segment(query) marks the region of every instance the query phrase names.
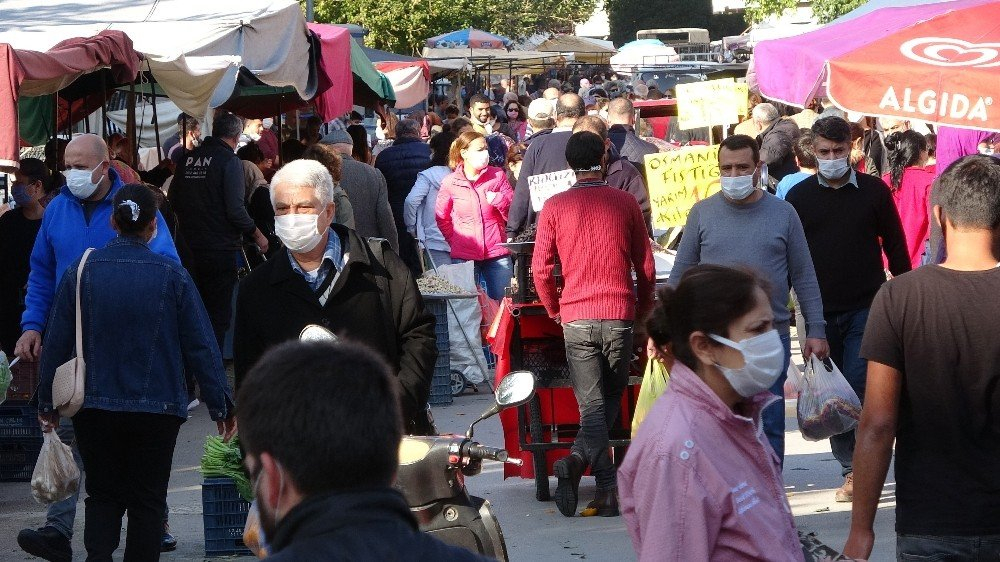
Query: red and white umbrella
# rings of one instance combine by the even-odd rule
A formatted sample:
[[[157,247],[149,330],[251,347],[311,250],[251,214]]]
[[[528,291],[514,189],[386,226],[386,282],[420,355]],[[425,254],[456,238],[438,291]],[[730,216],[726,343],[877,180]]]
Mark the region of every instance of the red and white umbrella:
[[[959,127],[981,129],[1000,129],[1000,0],[957,0],[907,7],[878,9],[859,17],[831,24],[813,32],[787,39],[763,42],[754,50],[758,86],[764,96],[797,105],[805,105],[814,97],[825,93],[837,106],[863,114],[920,120]]]

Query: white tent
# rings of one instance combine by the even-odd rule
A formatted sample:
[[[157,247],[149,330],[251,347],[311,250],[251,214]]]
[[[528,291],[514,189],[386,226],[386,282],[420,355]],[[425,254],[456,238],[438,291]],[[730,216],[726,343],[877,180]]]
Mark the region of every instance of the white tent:
[[[572,55],[567,56],[559,53],[552,53],[533,51],[507,51],[503,49],[461,48],[434,48],[424,47],[422,51],[422,57],[426,59],[432,70],[437,69],[462,69],[471,66],[491,69],[491,74],[501,75],[508,69],[521,73],[541,72],[553,66],[563,64],[568,60],[572,60]]]
[[[613,71],[626,74],[631,74],[644,67],[661,65],[680,61],[680,57],[672,47],[665,45],[657,39],[644,39],[630,42],[619,48],[618,53],[610,58],[610,64]]]
[[[3,0],[0,12],[0,43],[7,43],[19,49],[43,51],[68,38],[92,36],[103,30],[122,30],[132,39],[134,48],[146,57],[150,70],[160,86],[181,109],[192,115],[204,116],[209,108],[219,106],[231,96],[239,69],[244,67],[266,84],[279,87],[292,86],[303,99],[312,99],[316,90],[316,78],[309,66],[309,42],[305,20],[297,0],[109,0],[85,2],[69,2],[57,0]]]

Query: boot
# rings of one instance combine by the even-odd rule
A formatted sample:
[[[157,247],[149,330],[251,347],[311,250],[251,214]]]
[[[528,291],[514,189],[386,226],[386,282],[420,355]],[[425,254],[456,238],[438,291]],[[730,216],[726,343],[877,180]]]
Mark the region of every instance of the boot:
[[[588,504],[586,508],[593,508],[597,510],[596,516],[607,517],[615,517],[620,515],[617,487],[606,490],[597,489],[595,499]]]
[[[553,470],[558,480],[555,496],[555,501],[559,510],[564,516],[571,517],[575,515],[578,502],[578,492],[579,484],[583,474],[587,467],[586,461],[577,453],[573,453],[555,462],[553,466]]]

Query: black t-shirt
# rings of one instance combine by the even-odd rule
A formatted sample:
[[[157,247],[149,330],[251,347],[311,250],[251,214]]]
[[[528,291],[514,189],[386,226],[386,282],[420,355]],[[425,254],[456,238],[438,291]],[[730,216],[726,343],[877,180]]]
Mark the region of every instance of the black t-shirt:
[[[0,347],[9,355],[13,352],[13,348],[21,332],[20,326],[21,316],[24,310],[24,297],[30,266],[30,256],[35,240],[40,228],[42,219],[30,220],[25,217],[22,210],[15,209],[0,216]]]
[[[896,443],[896,528],[898,533],[934,535],[1000,535],[1000,338],[997,333],[1000,320],[1000,268],[976,272],[958,272],[938,266],[925,266],[887,282],[874,298],[861,349],[861,357],[895,368],[903,373]]]

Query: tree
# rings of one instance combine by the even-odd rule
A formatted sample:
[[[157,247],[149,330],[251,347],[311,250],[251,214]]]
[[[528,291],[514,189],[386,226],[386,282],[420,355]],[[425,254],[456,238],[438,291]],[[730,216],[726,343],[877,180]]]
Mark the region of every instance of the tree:
[[[320,22],[357,24],[367,28],[366,45],[395,52],[418,54],[427,38],[458,29],[473,27],[515,39],[541,31],[571,31],[573,25],[589,18],[596,6],[596,0],[404,0],[393,2],[382,0],[316,0],[315,19]]]
[[[610,38],[617,46],[635,40],[637,30],[644,29],[692,27],[708,29],[712,38],[717,39],[727,35],[737,35],[743,31],[745,24],[741,16],[730,14],[713,15],[712,0],[606,0],[605,6],[608,12],[611,31]]]
[[[781,16],[786,10],[794,8],[800,3],[796,0],[746,0],[746,18],[748,22],[759,22],[769,16]],[[847,13],[865,3],[867,0],[814,0],[811,2],[813,13],[818,22],[825,24]]]

